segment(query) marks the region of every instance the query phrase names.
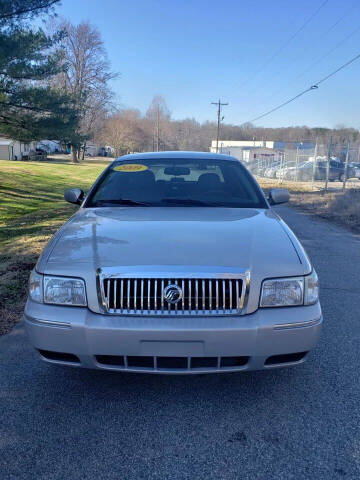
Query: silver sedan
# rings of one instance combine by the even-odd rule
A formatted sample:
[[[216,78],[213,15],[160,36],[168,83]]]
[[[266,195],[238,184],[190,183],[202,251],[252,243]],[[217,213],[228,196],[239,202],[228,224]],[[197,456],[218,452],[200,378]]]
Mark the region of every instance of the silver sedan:
[[[293,233],[271,208],[273,204],[286,202],[290,197],[285,189],[273,189],[267,199],[253,177],[237,159],[224,155],[190,152],[163,152],[122,156],[107,167],[86,196],[81,189],[67,190],[65,199],[80,206],[78,211],[53,237],[40,257],[30,279],[30,289],[24,317],[30,340],[43,360],[58,364],[101,369],[157,373],[186,373],[221,372],[269,369],[303,363],[317,342],[322,324],[322,315],[318,297],[318,279],[306,253]]]

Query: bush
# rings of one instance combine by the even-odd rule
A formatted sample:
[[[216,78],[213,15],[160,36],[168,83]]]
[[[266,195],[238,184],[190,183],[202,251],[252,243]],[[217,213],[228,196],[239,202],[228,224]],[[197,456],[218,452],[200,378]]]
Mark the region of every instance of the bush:
[[[339,218],[344,223],[353,228],[360,229],[360,190],[356,189],[350,189],[342,193],[337,194],[329,204],[329,212]]]

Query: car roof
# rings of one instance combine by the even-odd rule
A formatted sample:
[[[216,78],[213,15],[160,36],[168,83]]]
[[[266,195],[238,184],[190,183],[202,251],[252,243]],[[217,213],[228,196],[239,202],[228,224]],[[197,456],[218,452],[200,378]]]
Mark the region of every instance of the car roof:
[[[228,155],[209,152],[185,151],[163,151],[159,152],[150,152],[130,154],[119,157],[114,161],[130,160],[134,161],[150,159],[158,159],[165,158],[169,159],[174,158],[204,160],[215,160],[213,159],[236,161],[240,163],[240,161],[234,157]]]

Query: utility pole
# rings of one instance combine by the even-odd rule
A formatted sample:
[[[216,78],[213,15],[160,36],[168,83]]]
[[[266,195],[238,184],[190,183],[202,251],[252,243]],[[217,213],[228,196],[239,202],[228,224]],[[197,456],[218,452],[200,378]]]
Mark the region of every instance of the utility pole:
[[[221,101],[219,98],[218,102],[211,102],[212,105],[216,105],[218,107],[217,110],[217,129],[216,148],[216,153],[218,153],[219,136],[220,130],[220,124],[224,117],[221,117],[221,108],[222,106],[226,106],[229,104],[227,103],[221,103]]]
[[[160,108],[158,103],[157,108],[157,124],[156,133],[156,146],[157,150],[155,151],[159,152],[160,142]]]

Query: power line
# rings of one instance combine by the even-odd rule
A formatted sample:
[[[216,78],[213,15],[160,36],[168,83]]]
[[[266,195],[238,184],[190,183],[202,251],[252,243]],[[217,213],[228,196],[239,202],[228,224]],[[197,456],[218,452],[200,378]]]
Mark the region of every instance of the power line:
[[[319,85],[337,73],[355,61],[359,58],[360,58],[360,54],[358,54],[347,62],[323,78],[314,85],[318,86]]]
[[[304,75],[307,71],[311,70],[316,63],[321,61],[344,43],[356,33],[357,33],[358,29],[352,32],[337,44],[329,51],[325,54],[319,58],[304,71],[292,80],[290,84],[291,84],[300,77]],[[329,34],[337,25],[353,11],[358,4],[355,2],[350,9],[348,9],[346,13],[339,18],[326,30],[321,33],[317,38],[318,41]],[[262,89],[264,89],[262,85],[256,87],[249,93],[253,94]],[[287,66],[294,64],[298,59],[298,55],[288,62],[287,61]],[[284,73],[283,67],[282,69],[273,75],[272,74],[272,79]],[[270,98],[282,91],[282,87],[273,93]],[[302,50],[302,54],[306,52],[312,47],[308,46]],[[287,87],[290,85],[287,83]]]
[[[287,82],[286,86],[287,88],[295,83],[298,79],[302,77],[311,70],[319,63],[327,57],[357,33],[360,31],[360,26],[359,26],[329,50],[326,53],[319,57],[308,67],[298,75],[288,82]],[[273,97],[278,95],[282,90],[283,92],[283,87],[280,87],[273,92],[270,96],[265,99],[265,103],[269,99],[273,98]]]
[[[267,61],[263,63],[261,67],[250,77],[244,82],[240,86],[240,88],[244,87],[250,81],[262,71],[266,68],[268,64],[272,62],[272,60],[276,57],[296,38],[298,34],[302,32],[305,28],[320,11],[328,2],[330,0],[324,0],[318,8],[302,25],[299,29],[295,31],[295,33],[288,38],[268,59]]]
[[[332,30],[345,18],[353,11],[358,4],[357,0],[356,0],[352,6],[346,11],[344,15],[343,15],[333,24],[323,33],[320,37],[327,34]]]
[[[306,89],[297,95],[286,101],[276,107],[265,113],[249,121],[254,122],[278,110],[283,107],[292,102],[306,93],[312,90],[318,89],[319,85],[324,82],[349,65],[355,61],[360,58],[360,53],[332,72],[315,83],[310,87]]]
[[[337,49],[357,33],[358,33],[360,29],[360,25],[348,35],[339,42],[332,48],[326,52],[326,53],[319,57],[308,67],[301,73],[293,79],[291,83],[295,82],[296,80],[300,78],[313,68]]]
[[[311,90],[319,88],[315,85],[313,85],[305,90],[294,97],[284,102],[278,106],[263,114],[249,121],[251,123],[256,121],[278,110],[288,104],[292,102],[303,95]]]

